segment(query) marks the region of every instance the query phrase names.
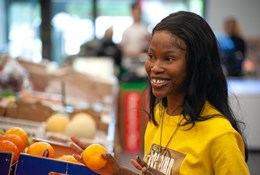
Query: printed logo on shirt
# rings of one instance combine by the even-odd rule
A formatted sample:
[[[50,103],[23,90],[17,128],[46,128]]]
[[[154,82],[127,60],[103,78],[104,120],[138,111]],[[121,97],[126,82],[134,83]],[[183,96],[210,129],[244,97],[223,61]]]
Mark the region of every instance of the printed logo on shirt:
[[[166,175],[173,175],[171,174],[177,175],[179,174],[180,166],[184,159],[186,155],[182,153],[166,148],[160,146],[155,144],[154,143],[151,147],[150,151],[145,155],[144,160],[148,165],[148,166],[158,170]]]

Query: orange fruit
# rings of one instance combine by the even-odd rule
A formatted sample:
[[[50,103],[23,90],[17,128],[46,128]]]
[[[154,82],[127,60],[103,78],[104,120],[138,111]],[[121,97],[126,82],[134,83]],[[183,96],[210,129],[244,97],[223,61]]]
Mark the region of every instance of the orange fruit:
[[[55,153],[54,149],[50,144],[46,142],[41,141],[39,142],[35,142],[30,145],[27,150],[27,153],[33,155],[42,157],[46,157],[53,158],[55,157]]]
[[[19,151],[19,152],[23,152],[25,150],[26,146],[24,144],[23,140],[18,136],[14,134],[6,134],[2,136],[1,135],[0,140],[8,140],[15,144],[17,147]]]
[[[0,152],[12,152],[13,154],[13,159],[12,163],[16,162],[18,160],[20,153],[18,149],[15,144],[8,140],[1,140],[0,143]]]
[[[67,162],[78,163],[82,163],[80,162],[71,155],[63,155],[59,157],[56,158],[59,160],[61,160]]]
[[[101,154],[103,153],[107,153],[108,152],[106,148],[99,144],[90,144],[82,153],[82,158],[83,162],[86,166],[92,170],[96,170],[100,169],[106,165],[107,161],[107,160],[103,158]]]
[[[28,134],[25,132],[26,131],[19,127],[13,127],[9,129],[4,133],[7,134],[14,134],[19,136],[23,141],[25,146],[29,145],[28,144]]]

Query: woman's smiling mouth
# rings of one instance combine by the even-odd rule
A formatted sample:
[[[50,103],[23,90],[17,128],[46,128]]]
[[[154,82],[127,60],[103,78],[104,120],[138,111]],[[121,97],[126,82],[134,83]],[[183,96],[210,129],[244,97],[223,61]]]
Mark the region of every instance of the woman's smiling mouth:
[[[160,87],[168,83],[169,81],[170,80],[162,79],[157,79],[153,78],[152,80],[151,78],[151,83],[153,87]]]

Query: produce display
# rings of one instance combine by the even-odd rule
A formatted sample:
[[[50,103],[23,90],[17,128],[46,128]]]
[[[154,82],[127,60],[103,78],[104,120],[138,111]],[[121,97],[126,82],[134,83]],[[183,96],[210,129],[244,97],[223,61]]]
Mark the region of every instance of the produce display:
[[[4,133],[7,134],[13,134],[19,136],[22,140],[25,146],[29,145],[28,144],[28,135],[25,130],[19,127],[13,127],[9,129]]]
[[[93,117],[86,113],[78,113],[73,116],[71,121],[70,121],[65,129],[65,134],[69,136],[74,136],[84,138],[92,139],[95,137],[97,130],[96,122],[93,118]]]
[[[67,166],[72,169],[77,168],[82,169],[78,165],[86,167],[90,170],[100,169],[107,163],[100,155],[104,152],[112,152],[114,148],[114,131],[110,129],[114,127],[115,123],[114,114],[114,100],[116,100],[116,94],[113,94],[114,90],[116,84],[100,80],[69,69],[62,69],[65,71],[53,74],[47,71],[45,64],[28,63],[30,62],[19,60],[7,60],[2,66],[0,72],[1,77],[0,84],[0,157],[12,153],[11,167],[19,170],[26,171],[30,162],[25,163],[24,161],[36,160],[42,162],[36,165],[45,170],[52,168],[52,164],[44,165],[46,159],[46,163],[54,161],[54,165],[59,161],[62,170],[62,163],[77,164],[77,166]],[[82,154],[82,162],[77,160],[73,157],[74,151],[69,147],[71,135],[77,137],[84,143],[89,146]],[[18,85],[13,80],[13,75],[16,75],[15,80],[21,80]],[[92,171],[84,170],[83,171],[89,172],[85,174],[96,174]],[[25,78],[20,78],[20,75],[26,75]],[[26,166],[25,170],[20,166]]]
[[[23,140],[28,137],[26,132],[21,128],[16,127],[12,127],[14,128],[11,128],[3,134],[0,138],[0,152],[9,152],[13,153],[13,159],[12,163],[14,164],[19,160],[19,156],[22,152],[23,153],[39,157],[42,157],[70,163],[74,163],[84,165],[88,167],[88,168],[92,170],[96,170],[101,168],[105,166],[107,162],[100,154],[105,153],[109,151],[103,146],[99,144],[91,144],[81,153],[82,161],[82,162],[74,158],[72,154],[71,155],[64,152],[64,154],[60,156],[55,156],[55,150],[53,146],[49,143],[44,141],[37,141],[30,144],[25,147],[24,144]],[[16,133],[18,135],[16,135],[12,133]],[[9,133],[11,132],[12,134]],[[27,141],[28,144],[28,139]]]
[[[55,152],[53,148],[49,143],[45,142],[35,142],[28,146],[28,147],[26,151],[26,153],[37,156],[44,157],[54,158],[55,156]]]
[[[20,152],[16,145],[12,142],[8,140],[1,140],[0,143],[0,152],[9,152],[13,153],[13,158],[12,163],[14,163],[18,160],[20,153]]]
[[[58,113],[56,113],[52,115],[47,119],[46,124],[46,130],[50,132],[62,132],[60,133],[64,132],[64,131],[69,123],[69,121],[70,121],[68,116],[64,114]]]
[[[8,130],[1,136],[0,137],[0,152],[9,152],[13,153],[13,158],[12,163],[15,163],[18,159],[21,152],[25,152],[24,151],[28,143],[28,136],[26,132],[21,128],[17,127],[13,127]]]
[[[6,140],[10,141],[15,144],[19,151],[22,152],[25,150],[26,146],[24,142],[21,137],[17,136],[19,135],[11,134],[7,134],[3,135],[1,138],[0,136],[0,140]]]

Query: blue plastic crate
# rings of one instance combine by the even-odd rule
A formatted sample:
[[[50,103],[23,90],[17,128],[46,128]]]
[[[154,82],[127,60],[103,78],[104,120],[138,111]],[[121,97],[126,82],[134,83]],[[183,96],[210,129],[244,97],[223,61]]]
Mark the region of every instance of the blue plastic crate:
[[[69,163],[53,159],[41,157],[37,157],[35,156],[22,153],[19,158],[18,163],[16,170],[16,175],[46,175],[54,173],[66,174],[71,175],[97,175],[96,173],[92,171],[88,168],[86,166],[74,163]]]
[[[10,152],[0,152],[0,175],[11,175],[12,173],[12,153]]]

